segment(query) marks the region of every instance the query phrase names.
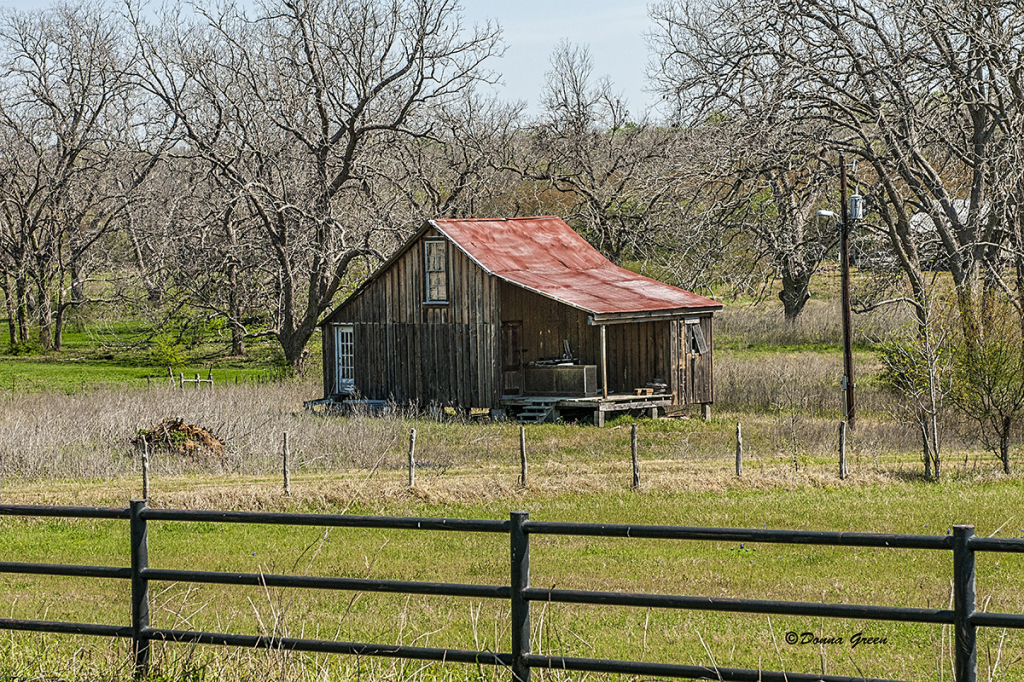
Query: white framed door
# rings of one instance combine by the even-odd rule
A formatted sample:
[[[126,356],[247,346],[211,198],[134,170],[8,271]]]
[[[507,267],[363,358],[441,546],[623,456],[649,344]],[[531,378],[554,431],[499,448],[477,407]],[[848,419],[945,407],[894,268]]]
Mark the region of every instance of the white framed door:
[[[352,324],[334,324],[335,365],[336,379],[335,384],[337,393],[350,394],[355,390],[354,379],[354,329]]]

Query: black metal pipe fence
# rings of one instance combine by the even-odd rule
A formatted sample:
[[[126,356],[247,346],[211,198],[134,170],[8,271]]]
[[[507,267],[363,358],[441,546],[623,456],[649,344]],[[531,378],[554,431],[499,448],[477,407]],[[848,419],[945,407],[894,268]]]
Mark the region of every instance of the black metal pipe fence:
[[[131,551],[129,568],[0,561],[0,573],[9,573],[131,580],[131,624],[127,626],[0,618],[0,629],[130,638],[138,675],[149,672],[151,641],[162,641],[492,665],[509,668],[514,682],[529,682],[532,668],[746,682],[863,682],[872,678],[533,654],[530,642],[530,602],[546,602],[914,622],[954,626],[956,682],[977,682],[977,627],[1024,628],[1024,615],[975,611],[975,556],[978,551],[1024,553],[1024,540],[974,537],[974,526],[955,526],[952,535],[942,536],[552,522],[530,521],[526,512],[511,512],[510,521],[310,514],[168,510],[148,508],[145,501],[132,501],[128,509],[0,505],[0,516],[24,516],[128,520]],[[828,546],[944,550],[953,552],[953,609],[938,609],[594,591],[530,588],[530,535],[552,535],[801,544]],[[151,627],[149,615],[149,582],[164,581],[451,596],[509,600],[511,607],[511,651],[507,653],[400,645],[179,630]],[[509,534],[510,542],[509,586],[159,569],[148,567],[148,521],[212,522]]]

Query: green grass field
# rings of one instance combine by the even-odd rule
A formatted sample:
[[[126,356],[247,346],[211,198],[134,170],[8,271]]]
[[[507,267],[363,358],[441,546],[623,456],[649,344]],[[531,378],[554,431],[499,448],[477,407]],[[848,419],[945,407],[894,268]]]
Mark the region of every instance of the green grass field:
[[[435,420],[409,415],[325,417],[302,411],[301,401],[318,396],[318,367],[311,365],[306,379],[255,384],[277,370],[268,346],[241,361],[199,346],[176,371],[189,377],[213,370],[215,389],[171,389],[166,371],[145,348],[115,353],[90,327],[72,333],[62,354],[5,356],[0,367],[0,497],[7,503],[125,506],[140,493],[138,453],[129,442],[136,432],[171,416],[208,427],[226,443],[224,456],[189,459],[164,452],[154,453],[151,506],[174,508],[239,509],[504,519],[515,509],[541,520],[946,534],[955,523],[974,523],[979,535],[1024,538],[1024,490],[1019,476],[1004,477],[964,425],[946,422],[943,482],[924,482],[916,431],[893,418],[892,396],[879,381],[873,343],[904,320],[879,316],[862,319],[857,355],[860,423],[849,439],[850,478],[841,482],[836,473],[839,355],[837,322],[830,303],[812,300],[803,322],[781,326],[777,312],[742,307],[723,314],[716,338],[717,397],[713,419],[639,420],[641,488],[630,490],[628,416],[601,428],[557,423],[528,427],[529,487],[518,487],[518,426],[484,421]],[[807,601],[949,608],[952,564],[949,552],[536,536],[531,543],[532,586]],[[533,651],[567,655],[920,680],[952,680],[950,628],[892,623],[534,603]],[[153,522],[150,529],[150,562],[153,567],[499,584],[508,583],[508,537],[500,535]],[[153,621],[157,626],[509,651],[509,604],[461,599],[157,583],[152,586]],[[153,680],[351,680],[421,682],[508,679],[508,671],[378,659],[306,655],[169,644],[156,646]],[[127,680],[133,676],[126,641],[0,632],[0,680]],[[0,555],[9,561],[128,565],[127,523],[2,518]],[[125,582],[0,574],[5,617],[127,624],[129,587]],[[1019,613],[1024,609],[1024,556],[983,554],[978,561],[978,609]],[[996,681],[1024,679],[1024,635],[985,629],[980,633],[979,678]],[[281,495],[280,446],[283,432],[290,434],[293,496]],[[417,428],[418,485],[410,490],[403,467],[410,429]],[[744,477],[733,474],[736,422],[742,422],[745,447]],[[843,642],[788,644],[789,631]],[[535,671],[537,679],[608,677]],[[886,640],[853,647],[854,634]]]
[[[513,498],[471,503],[429,501],[441,479],[399,496],[383,482],[357,481],[363,496],[346,504],[324,502],[313,493],[338,484],[337,476],[300,477],[292,484],[306,493],[289,502],[277,496],[277,504],[294,510],[504,519],[512,509],[529,510],[532,519],[545,520],[896,532],[945,535],[955,523],[976,523],[978,534],[1021,538],[1024,490],[1017,481],[929,483],[918,482],[817,487],[745,487],[737,482],[709,493],[656,490],[583,493],[556,489],[546,477]],[[950,599],[951,559],[947,552],[696,542],[546,537],[531,541],[532,586],[946,608]],[[829,673],[940,680],[949,676],[949,631],[937,626],[540,604],[533,604],[535,650],[571,655],[776,669]],[[504,535],[152,522],[150,529],[150,562],[153,567],[507,584],[508,546]],[[164,627],[341,638],[346,640],[508,650],[508,605],[462,599],[345,594],[174,584],[153,585],[154,623]],[[24,561],[127,565],[127,523],[6,519],[0,541],[2,555]],[[111,581],[3,576],[0,586],[10,599],[10,617],[127,623],[128,585]],[[1020,555],[982,555],[978,566],[978,604],[991,611],[1020,612],[1024,599],[1024,561]],[[1019,679],[1024,637],[983,630],[981,668],[997,679]],[[8,634],[5,645],[18,661],[49,638]],[[782,638],[790,631],[845,639],[844,645],[787,645]],[[216,668],[225,665],[226,652],[204,647],[189,655]],[[293,676],[316,678],[316,658],[292,657]],[[886,639],[887,645],[851,648],[848,638],[855,633]],[[343,659],[330,662],[339,678],[351,677],[360,663]],[[165,496],[190,489],[190,479],[162,481]],[[164,645],[158,660],[183,656],[188,646]],[[98,643],[111,656],[127,656],[125,644]],[[246,480],[220,480],[244,500]],[[271,663],[255,657],[249,673]],[[231,665],[216,678],[236,679]],[[456,677],[476,675],[463,667]],[[273,494],[252,492],[254,501]]]
[[[142,319],[128,322],[101,319],[76,322],[67,326],[61,351],[46,351],[34,343],[14,350],[7,342],[8,330],[6,322],[0,321],[0,383],[0,392],[16,393],[56,391],[70,392],[110,387],[144,388],[169,383],[171,372],[178,383],[182,374],[187,381],[199,374],[204,380],[211,374],[216,382],[236,383],[281,378],[283,370],[280,354],[272,340],[267,338],[254,339],[247,344],[249,352],[244,358],[227,355],[228,345],[218,332],[210,332],[198,340],[179,341],[165,334],[155,336],[148,322]],[[311,372],[319,371],[319,335],[311,343]]]

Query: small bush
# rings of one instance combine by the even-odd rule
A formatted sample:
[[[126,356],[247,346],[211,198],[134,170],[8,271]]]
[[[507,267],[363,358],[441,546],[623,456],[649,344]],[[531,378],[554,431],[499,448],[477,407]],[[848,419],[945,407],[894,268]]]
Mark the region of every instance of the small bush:
[[[37,343],[29,341],[30,342],[17,342],[9,346],[9,354],[13,356],[31,356],[39,353],[41,349]]]
[[[160,336],[155,338],[149,353],[149,358],[151,363],[156,366],[167,366],[177,369],[184,367],[189,361],[188,353],[182,344],[166,336]]]

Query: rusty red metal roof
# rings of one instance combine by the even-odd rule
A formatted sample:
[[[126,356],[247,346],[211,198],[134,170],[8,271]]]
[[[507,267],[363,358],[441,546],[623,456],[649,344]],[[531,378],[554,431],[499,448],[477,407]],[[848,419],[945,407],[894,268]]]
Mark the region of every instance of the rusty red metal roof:
[[[722,303],[615,266],[558,217],[540,217],[499,219],[435,220],[429,222],[483,268],[499,278],[597,315],[610,315],[634,313],[663,313],[721,309]]]

